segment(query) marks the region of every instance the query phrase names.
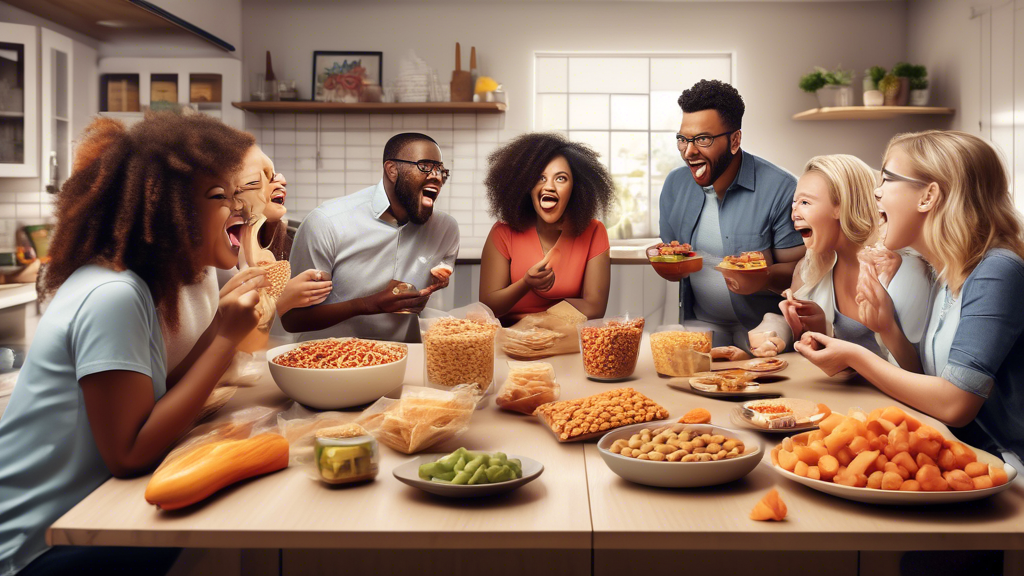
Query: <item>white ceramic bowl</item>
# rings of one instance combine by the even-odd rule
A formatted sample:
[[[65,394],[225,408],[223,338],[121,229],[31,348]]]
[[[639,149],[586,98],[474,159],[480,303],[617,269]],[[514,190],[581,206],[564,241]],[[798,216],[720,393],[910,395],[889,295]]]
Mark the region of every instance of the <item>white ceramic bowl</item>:
[[[269,369],[275,382],[284,393],[301,404],[317,409],[337,409],[363,405],[374,401],[402,385],[404,379],[408,354],[399,361],[383,365],[344,369],[314,369],[287,367],[274,363],[273,359],[305,343],[293,343],[267,350],[267,357]],[[390,343],[407,349],[406,344]]]
[[[598,442],[598,449],[602,458],[612,471],[624,479],[635,483],[659,487],[682,488],[711,486],[738,480],[754,470],[762,458],[762,449],[759,437],[752,433],[706,424],[692,424],[687,427],[700,433],[720,434],[743,441],[746,449],[743,455],[732,459],[706,462],[675,462],[640,460],[611,452],[609,448],[617,439],[626,439],[646,428],[651,430],[675,423],[670,421],[656,421],[622,427],[607,434]]]

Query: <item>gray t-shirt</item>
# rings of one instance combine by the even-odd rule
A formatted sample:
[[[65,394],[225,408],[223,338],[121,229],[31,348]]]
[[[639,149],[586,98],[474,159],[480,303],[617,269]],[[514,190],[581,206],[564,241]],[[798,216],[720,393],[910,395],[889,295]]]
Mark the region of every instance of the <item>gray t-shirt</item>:
[[[48,527],[111,476],[96,447],[78,380],[88,375],[113,370],[135,371],[152,378],[154,400],[159,400],[166,391],[164,345],[160,324],[150,291],[144,281],[131,271],[118,272],[91,264],[75,271],[56,293],[41,320],[7,408],[0,420],[0,576],[14,574],[49,549],[43,538]]]
[[[738,324],[738,319],[731,302],[730,292],[721,273],[710,266],[705,266],[699,271],[690,275],[689,278],[694,297],[694,313],[698,320],[716,324],[727,325]],[[703,187],[705,201],[694,234],[694,246],[700,246],[700,253],[710,256],[717,261],[728,255],[725,251],[720,225],[719,213],[720,201],[713,186]]]
[[[382,182],[353,194],[328,201],[309,213],[298,229],[289,257],[293,276],[311,268],[330,272],[333,284],[332,292],[322,305],[346,301],[380,292],[392,279],[413,284],[418,289],[426,288],[431,282],[430,270],[441,263],[454,267],[459,247],[459,230],[456,221],[449,215],[436,210],[424,225],[410,223],[400,225],[381,219],[390,203]],[[411,314],[379,314],[368,316],[357,316],[320,331],[301,333],[300,340],[347,336],[396,341],[419,341],[418,316]]]

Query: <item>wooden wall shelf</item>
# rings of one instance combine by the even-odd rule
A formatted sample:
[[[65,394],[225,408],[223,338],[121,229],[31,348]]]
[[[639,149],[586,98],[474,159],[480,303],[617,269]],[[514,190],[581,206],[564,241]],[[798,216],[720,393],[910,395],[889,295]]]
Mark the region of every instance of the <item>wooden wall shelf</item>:
[[[232,102],[232,106],[245,111],[259,113],[318,113],[341,114],[351,113],[356,114],[420,114],[443,113],[502,113],[506,111],[506,104],[493,102],[441,102],[419,103],[348,103],[304,101],[286,102],[281,101],[271,102],[253,101],[249,102]]]
[[[951,115],[955,113],[955,109],[942,107],[894,106],[852,106],[850,107],[836,107],[811,109],[794,115],[792,120],[889,120],[900,116],[919,115]]]

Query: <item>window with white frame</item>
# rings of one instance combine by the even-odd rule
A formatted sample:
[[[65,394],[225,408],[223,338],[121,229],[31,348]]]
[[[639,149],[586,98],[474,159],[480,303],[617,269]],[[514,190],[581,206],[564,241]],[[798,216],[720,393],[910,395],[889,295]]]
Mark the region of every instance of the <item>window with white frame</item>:
[[[622,239],[658,236],[658,203],[664,179],[671,170],[683,164],[674,139],[683,117],[676,100],[683,91],[702,79],[715,79],[732,84],[733,54],[609,54],[537,53],[535,65],[535,131],[559,131],[572,140],[588,144],[598,152],[615,181],[615,200],[604,219],[610,237]]]

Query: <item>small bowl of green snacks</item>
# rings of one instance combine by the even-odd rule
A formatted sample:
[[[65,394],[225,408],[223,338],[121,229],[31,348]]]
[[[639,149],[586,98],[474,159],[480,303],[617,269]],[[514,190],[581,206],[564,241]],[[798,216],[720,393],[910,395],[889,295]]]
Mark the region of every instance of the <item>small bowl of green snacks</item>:
[[[422,455],[395,468],[393,474],[399,481],[433,494],[449,497],[473,497],[486,496],[508,492],[528,483],[538,477],[543,471],[543,465],[536,461],[525,457],[505,454],[501,452],[488,453],[460,448],[450,454],[440,454]]]

